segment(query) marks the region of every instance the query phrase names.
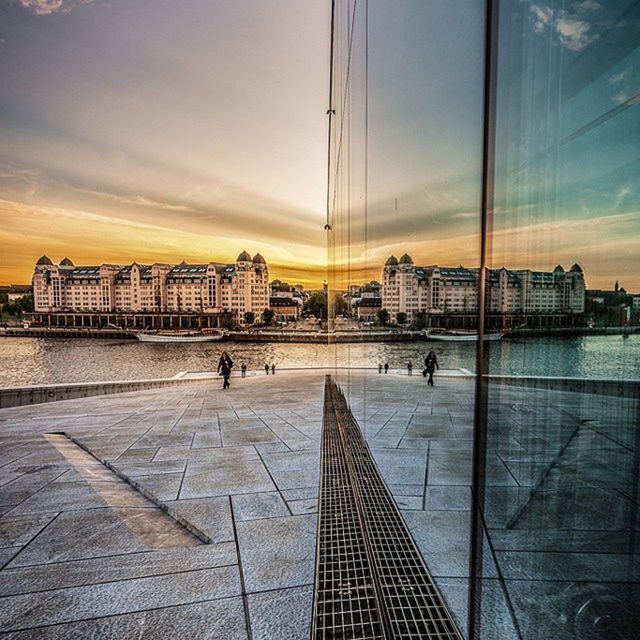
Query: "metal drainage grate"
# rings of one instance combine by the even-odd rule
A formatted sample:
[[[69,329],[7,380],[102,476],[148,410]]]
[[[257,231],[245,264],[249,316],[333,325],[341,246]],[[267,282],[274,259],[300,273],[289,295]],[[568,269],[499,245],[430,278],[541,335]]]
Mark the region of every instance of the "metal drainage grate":
[[[359,428],[349,409],[344,397],[334,382],[326,376],[322,442],[322,459],[316,580],[312,640],[399,639],[457,639],[462,638],[396,506],[381,477]]]

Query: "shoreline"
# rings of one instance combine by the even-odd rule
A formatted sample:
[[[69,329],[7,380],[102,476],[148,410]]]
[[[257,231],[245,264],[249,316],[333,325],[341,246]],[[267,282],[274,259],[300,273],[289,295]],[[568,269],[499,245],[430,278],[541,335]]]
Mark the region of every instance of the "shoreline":
[[[358,343],[423,342],[431,342],[421,331],[402,331],[388,330],[353,332],[343,332],[331,335],[325,332],[307,332],[275,331],[231,331],[219,342],[254,343],[342,344]],[[131,332],[115,329],[81,328],[60,328],[38,327],[31,328],[9,327],[0,330],[0,337],[80,339],[102,339],[137,340]],[[630,335],[640,333],[640,326],[622,326],[618,327],[598,327],[531,329],[515,329],[503,338],[503,340],[525,337],[578,337],[600,335]]]

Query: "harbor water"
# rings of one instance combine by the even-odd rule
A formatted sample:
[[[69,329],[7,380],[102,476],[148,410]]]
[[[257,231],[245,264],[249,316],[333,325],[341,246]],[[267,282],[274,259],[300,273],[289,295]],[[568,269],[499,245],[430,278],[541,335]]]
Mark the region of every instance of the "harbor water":
[[[392,369],[405,369],[410,360],[418,373],[429,349],[436,350],[441,368],[462,368],[475,371],[475,344],[448,342],[368,343],[342,344],[337,348],[322,344],[262,343],[150,344],[127,340],[33,338],[3,338],[0,342],[0,387],[40,384],[170,377],[181,371],[210,371],[215,369],[221,350],[227,350],[238,368],[243,361],[250,370],[263,370],[265,362],[278,368],[315,368],[335,365],[349,367],[374,367],[388,362]],[[626,379],[640,379],[640,334],[627,336],[611,335],[575,337],[542,337],[503,340],[490,345],[490,369],[493,374]]]

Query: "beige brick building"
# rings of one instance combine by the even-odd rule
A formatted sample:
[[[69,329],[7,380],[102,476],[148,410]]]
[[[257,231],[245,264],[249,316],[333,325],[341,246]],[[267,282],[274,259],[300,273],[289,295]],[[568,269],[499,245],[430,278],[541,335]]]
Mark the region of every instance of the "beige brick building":
[[[68,257],[56,264],[45,255],[37,261],[33,275],[34,311],[43,313],[72,312],[95,313],[194,313],[211,314],[229,312],[236,315],[241,322],[245,312],[251,311],[258,316],[269,304],[269,280],[267,263],[260,254],[252,256],[244,250],[233,264],[210,262],[206,264],[164,264],[142,265],[135,262],[129,265],[76,266]]]
[[[394,319],[398,312],[406,313],[410,320],[417,312],[425,312],[431,315],[443,315],[477,313],[478,301],[478,270],[461,267],[416,266],[410,256],[405,254],[399,260],[393,256],[388,258],[383,269],[381,291],[382,305]],[[551,272],[524,270],[513,271],[503,268],[489,271],[487,294],[487,312],[501,315],[534,314],[584,314],[585,290],[585,281],[582,268],[575,263],[568,272],[559,265]]]

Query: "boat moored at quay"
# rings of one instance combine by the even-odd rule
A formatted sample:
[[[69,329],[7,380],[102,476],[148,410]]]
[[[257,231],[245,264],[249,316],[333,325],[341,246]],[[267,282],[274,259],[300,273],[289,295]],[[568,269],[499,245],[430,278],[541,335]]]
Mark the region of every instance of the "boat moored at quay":
[[[135,337],[142,342],[155,343],[191,343],[214,342],[222,340],[225,334],[225,331],[207,333],[192,331],[163,331],[147,332],[142,331],[138,332],[134,332]]]
[[[469,342],[474,342],[478,340],[479,335],[477,331],[473,330],[451,329],[429,329],[424,332],[425,337],[429,340],[442,341]],[[489,341],[497,341],[502,339],[508,332],[504,331],[492,332],[483,334],[483,339]]]

